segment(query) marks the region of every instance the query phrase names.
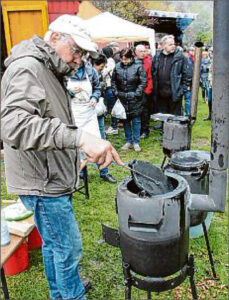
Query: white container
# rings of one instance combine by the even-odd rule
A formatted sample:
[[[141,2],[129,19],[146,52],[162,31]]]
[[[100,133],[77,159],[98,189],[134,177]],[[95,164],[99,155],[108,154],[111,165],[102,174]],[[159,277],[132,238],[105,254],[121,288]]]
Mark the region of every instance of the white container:
[[[4,212],[1,211],[1,246],[7,246],[10,242],[10,236],[9,231],[7,225],[7,221],[6,223]]]

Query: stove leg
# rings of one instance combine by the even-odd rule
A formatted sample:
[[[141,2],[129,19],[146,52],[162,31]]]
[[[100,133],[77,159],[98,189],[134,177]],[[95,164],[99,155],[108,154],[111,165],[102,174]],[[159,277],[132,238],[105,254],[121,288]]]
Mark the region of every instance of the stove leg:
[[[125,291],[125,300],[131,300],[131,286],[126,286]]]
[[[195,276],[191,276],[190,279],[191,290],[192,294],[193,300],[197,300],[198,298],[195,284],[194,277]]]
[[[151,291],[148,291],[147,294],[147,300],[151,300],[152,299],[151,295]]]
[[[130,265],[124,262],[123,263],[123,271],[125,279],[125,300],[131,300],[131,293],[132,281],[132,277],[130,271]]]
[[[194,266],[194,256],[191,254],[189,258],[189,262],[190,272],[189,274],[190,278],[191,294],[192,293],[193,300],[197,300],[198,299],[197,292],[194,279],[194,275],[195,271]]]
[[[84,169],[85,170],[84,179],[85,193],[86,199],[89,199],[90,198],[89,194],[88,181],[88,170],[86,165]]]
[[[210,246],[210,245],[207,232],[206,225],[204,221],[202,222],[202,226],[204,234],[205,240],[207,247],[208,254],[211,267],[211,268],[213,275],[213,279],[217,279],[217,277],[214,264],[212,253]]]
[[[162,170],[166,161],[167,157],[165,154],[161,165],[161,168]]]

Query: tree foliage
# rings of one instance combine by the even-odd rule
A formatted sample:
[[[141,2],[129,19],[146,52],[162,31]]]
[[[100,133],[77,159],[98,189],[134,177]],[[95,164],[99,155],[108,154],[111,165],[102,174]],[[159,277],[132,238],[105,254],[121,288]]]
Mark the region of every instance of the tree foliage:
[[[115,1],[111,0],[111,1],[106,0],[104,1],[92,1],[93,4],[102,11],[107,11],[120,17],[124,19],[138,24],[147,26],[148,25],[153,25],[156,21],[154,18],[150,17],[148,12],[146,8],[142,5],[142,1],[134,0],[119,1]]]
[[[148,26],[152,28],[154,27],[154,24],[159,22],[158,19],[150,17],[149,16],[148,10],[176,11],[179,12],[197,13],[198,15],[197,19],[185,30],[184,35],[184,44],[190,45],[200,40],[205,44],[212,44],[213,28],[213,5],[212,1],[153,1],[127,0],[120,1],[110,0],[101,0],[99,1],[92,1],[93,4],[102,11],[107,11],[112,13],[122,18],[138,24]]]
[[[152,10],[169,11],[174,11],[174,7],[170,4],[174,1],[142,1],[142,5],[147,9]]]
[[[194,13],[198,14],[197,19],[193,21],[189,27],[184,31],[184,43],[189,45],[193,44],[197,41],[202,41],[205,45],[209,45],[212,43],[213,33],[213,1],[194,1],[196,0],[190,1],[175,1],[143,1],[144,6],[148,9],[156,10],[173,11],[188,13]]]
[[[190,12],[197,13],[198,15],[196,20],[189,26],[185,32],[185,37],[184,41],[195,43],[193,42],[197,41],[201,41],[206,45],[210,45],[212,44],[213,34],[213,10],[212,3],[209,1],[203,1],[205,2],[194,3],[190,3]]]

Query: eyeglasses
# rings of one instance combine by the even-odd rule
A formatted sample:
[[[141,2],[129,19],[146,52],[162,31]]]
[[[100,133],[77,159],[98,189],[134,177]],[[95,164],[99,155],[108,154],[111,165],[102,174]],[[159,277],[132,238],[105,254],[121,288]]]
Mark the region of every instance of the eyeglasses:
[[[75,47],[71,41],[70,41],[66,35],[63,35],[65,38],[71,49],[73,56],[76,55],[81,56],[81,57],[85,55],[86,55],[87,52],[76,45]]]
[[[73,45],[69,40],[67,40],[69,45],[70,45],[71,49],[73,55],[77,55],[82,57],[83,56],[86,54],[86,51],[78,47]]]
[[[86,54],[86,51],[76,46],[72,45],[73,44],[69,41],[68,41],[72,51],[73,56],[74,55],[78,55],[82,57],[83,56]]]

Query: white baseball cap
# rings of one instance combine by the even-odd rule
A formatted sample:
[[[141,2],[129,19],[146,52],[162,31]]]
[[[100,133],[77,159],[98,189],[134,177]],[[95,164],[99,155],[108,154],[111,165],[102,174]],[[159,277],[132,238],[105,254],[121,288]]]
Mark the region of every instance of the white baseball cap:
[[[66,15],[62,15],[53,21],[49,26],[49,30],[54,32],[58,32],[62,33],[69,34],[80,48],[85,50],[89,52],[92,57],[95,58],[98,56],[97,50],[98,48],[96,44],[91,40],[91,37],[84,24],[84,21],[80,18],[76,16],[70,15],[64,14]]]

